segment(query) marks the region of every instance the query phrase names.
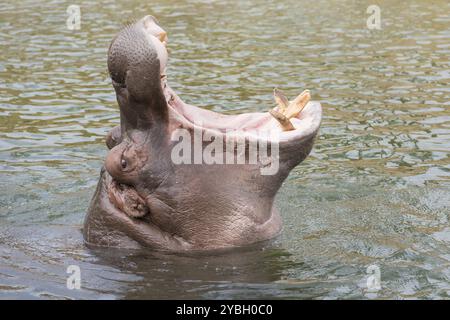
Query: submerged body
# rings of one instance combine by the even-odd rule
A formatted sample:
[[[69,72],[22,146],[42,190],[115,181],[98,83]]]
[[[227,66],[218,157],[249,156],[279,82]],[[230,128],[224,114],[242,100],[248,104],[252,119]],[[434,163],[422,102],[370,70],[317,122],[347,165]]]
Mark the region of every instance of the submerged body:
[[[305,103],[300,114],[289,117],[293,127],[284,132],[275,118],[269,113],[250,113],[238,115],[223,115],[186,104],[168,86],[165,71],[167,60],[167,36],[152,17],[147,16],[127,27],[118,34],[111,44],[108,55],[108,66],[120,109],[121,124],[108,134],[106,143],[110,150],[101,173],[99,182],[86,216],[83,233],[86,243],[93,245],[136,248],[143,247],[174,251],[193,250],[206,250],[241,246],[272,238],[280,232],[281,220],[274,206],[274,198],[282,183],[292,169],[303,160],[310,152],[320,124],[321,114],[320,104],[316,102]],[[214,161],[198,160],[198,153],[209,154]],[[263,157],[260,151],[268,144],[272,148]],[[194,143],[197,134],[201,135],[200,145]],[[264,172],[270,166],[277,170]],[[185,148],[180,148],[180,143],[184,143]],[[187,136],[195,137],[188,141]]]

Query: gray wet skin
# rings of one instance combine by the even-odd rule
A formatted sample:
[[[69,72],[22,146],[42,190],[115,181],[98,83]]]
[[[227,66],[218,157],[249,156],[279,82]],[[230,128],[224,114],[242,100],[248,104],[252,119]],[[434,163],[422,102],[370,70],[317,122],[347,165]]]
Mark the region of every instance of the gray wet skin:
[[[120,126],[113,128],[106,138],[106,144],[110,150],[101,171],[99,182],[85,218],[83,232],[85,241],[88,245],[133,248],[147,247],[159,250],[177,251],[221,249],[247,245],[275,237],[281,231],[281,219],[274,205],[274,198],[282,183],[293,168],[306,158],[312,148],[321,121],[321,105],[310,101],[293,121],[295,130],[283,132],[278,123],[268,112],[236,115],[223,115],[186,104],[170,89],[165,76],[165,71],[168,55],[166,49],[167,35],[151,16],[147,16],[125,28],[112,40],[108,54],[108,66],[120,110]],[[225,131],[232,129],[252,134],[254,141],[268,140],[261,132],[279,131],[279,168],[274,174],[261,175],[261,168],[268,166],[267,162],[259,161],[255,164],[179,164],[172,162],[171,153],[178,141],[172,141],[171,137],[175,130],[185,129],[192,133],[195,127],[203,133],[225,141]],[[247,156],[249,147],[247,142],[245,146]],[[203,142],[204,149],[211,142]]]

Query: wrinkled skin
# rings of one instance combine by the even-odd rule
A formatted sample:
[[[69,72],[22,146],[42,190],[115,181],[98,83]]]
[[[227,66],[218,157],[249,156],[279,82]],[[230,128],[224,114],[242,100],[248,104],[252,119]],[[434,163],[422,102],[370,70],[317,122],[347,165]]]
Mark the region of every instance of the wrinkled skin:
[[[90,245],[134,248],[145,247],[161,250],[175,251],[220,249],[246,245],[273,238],[281,231],[281,219],[274,205],[274,198],[282,183],[293,168],[306,158],[311,149],[320,124],[321,108],[318,102],[309,102],[300,114],[292,122],[296,129],[285,133],[269,113],[250,113],[238,115],[223,115],[186,104],[171,90],[166,81],[165,72],[168,55],[166,50],[167,36],[152,16],[146,16],[134,24],[126,27],[115,37],[110,46],[108,56],[108,66],[120,109],[121,124],[107,135],[106,144],[110,150],[100,174],[100,179],[86,216],[83,231],[86,243]],[[275,131],[279,133],[279,168],[274,175],[262,175],[261,169],[269,164],[261,159],[252,164],[177,164],[171,159],[172,150],[178,142],[171,139],[172,135],[180,127],[194,133],[194,128],[205,134],[215,135],[216,139],[225,139],[225,130],[236,129],[251,136],[244,146],[248,156],[250,139],[263,140],[261,132]],[[206,148],[209,142],[203,142],[202,149]]]

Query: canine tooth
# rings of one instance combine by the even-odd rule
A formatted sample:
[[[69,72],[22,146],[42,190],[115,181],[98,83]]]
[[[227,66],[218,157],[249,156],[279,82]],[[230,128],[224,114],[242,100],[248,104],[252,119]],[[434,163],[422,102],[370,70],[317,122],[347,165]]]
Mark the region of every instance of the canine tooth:
[[[288,118],[274,108],[275,109],[269,110],[269,112],[279,123],[283,130],[284,131],[290,131],[295,129],[294,127]]]
[[[310,100],[311,96],[309,90],[304,90],[301,94],[296,97],[292,102],[290,102],[288,107],[285,113],[283,114],[289,119],[290,119],[297,116],[303,109]]]
[[[275,88],[273,93],[274,95],[275,102],[276,102],[279,108],[278,110],[283,113],[285,111],[289,104],[289,102],[287,98],[284,93],[280,90],[276,88]]]
[[[310,94],[309,90],[305,90],[292,101],[289,101],[281,90],[274,88],[274,98],[278,106],[278,107],[268,111],[280,124],[283,130],[283,131],[287,131],[294,130],[295,128],[290,121],[291,118],[296,117],[300,113],[310,100]]]

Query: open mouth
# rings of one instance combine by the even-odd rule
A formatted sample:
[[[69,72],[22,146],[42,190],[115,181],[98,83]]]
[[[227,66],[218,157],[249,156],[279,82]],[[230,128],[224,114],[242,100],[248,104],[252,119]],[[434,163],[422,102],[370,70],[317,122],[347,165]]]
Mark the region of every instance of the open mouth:
[[[153,17],[149,16],[143,19],[143,25],[151,43],[156,51],[160,62],[160,71],[161,87],[166,100],[169,117],[169,128],[199,129],[212,137],[227,138],[230,134],[235,138],[243,137],[255,140],[276,140],[281,152],[299,152],[302,142],[312,140],[317,133],[321,120],[321,107],[319,102],[310,101],[310,93],[307,89],[291,101],[278,89],[274,89],[274,99],[277,105],[266,112],[257,112],[234,115],[225,115],[184,103],[169,86],[166,68],[168,57],[167,49],[168,41],[167,33],[158,25]],[[108,170],[107,180],[109,200],[121,211],[132,218],[141,218],[149,215],[150,211],[145,195],[139,194],[137,190],[130,184],[117,181],[111,174],[111,170]],[[114,133],[109,135],[114,139]]]
[[[321,107],[319,103],[310,101],[311,96],[309,90],[305,90],[293,100],[289,101],[282,91],[277,89],[274,90],[274,98],[276,103],[276,107],[264,113],[248,113],[237,115],[226,115],[217,113],[186,104],[182,101],[168,85],[168,79],[166,70],[166,66],[168,58],[167,48],[168,40],[167,32],[158,25],[156,20],[153,16],[148,16],[143,19],[146,30],[152,38],[161,63],[161,83],[168,106],[186,121],[192,124],[198,125],[205,129],[217,130],[222,132],[233,130],[245,132],[248,134],[260,134],[266,132],[279,133],[281,141],[286,140],[302,138],[311,134],[315,133],[320,124],[321,116]]]
[[[245,113],[237,115],[225,115],[184,103],[165,82],[164,90],[168,105],[170,109],[189,125],[194,126],[199,126],[204,130],[210,130],[225,133],[231,131],[235,133],[258,138],[258,136],[264,137],[277,135],[280,143],[308,137],[316,133],[321,121],[321,105],[317,102],[311,101],[305,104],[300,112],[289,118],[280,113],[277,107],[267,112],[263,112]]]

